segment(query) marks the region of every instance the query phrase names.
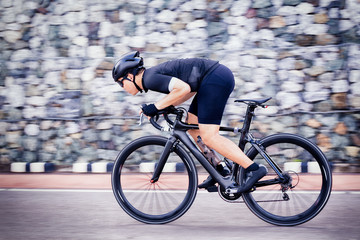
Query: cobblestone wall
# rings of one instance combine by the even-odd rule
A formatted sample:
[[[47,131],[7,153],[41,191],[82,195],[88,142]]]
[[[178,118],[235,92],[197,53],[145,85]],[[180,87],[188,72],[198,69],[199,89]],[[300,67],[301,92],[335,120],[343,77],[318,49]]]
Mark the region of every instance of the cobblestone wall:
[[[141,103],[152,102],[162,96],[152,93],[133,97],[128,95],[111,80],[111,69],[116,58],[131,50],[140,50],[145,59],[145,65],[149,67],[166,60],[181,57],[207,57],[217,60],[226,65],[233,71],[236,78],[236,86],[226,110],[223,124],[241,126],[239,119],[245,108],[232,102],[238,98],[273,96],[272,106],[265,110],[259,110],[253,128],[258,137],[277,132],[290,132],[302,135],[317,143],[332,162],[342,163],[346,171],[353,171],[359,163],[360,137],[359,133],[360,85],[360,25],[360,2],[356,0],[263,0],[219,1],[209,0],[99,1],[1,0],[0,5],[0,164],[5,165],[15,161],[50,161],[61,165],[81,161],[111,161],[126,143],[138,136],[156,132],[147,125],[142,128],[137,126],[135,119],[127,118],[136,116]]]

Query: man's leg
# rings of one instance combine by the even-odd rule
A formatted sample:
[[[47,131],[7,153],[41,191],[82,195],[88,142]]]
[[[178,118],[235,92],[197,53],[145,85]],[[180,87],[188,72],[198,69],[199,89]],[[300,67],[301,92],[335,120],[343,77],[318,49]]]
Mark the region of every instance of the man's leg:
[[[188,112],[187,121],[187,123],[192,124],[198,124],[198,118],[195,114]],[[188,132],[194,140],[196,143],[197,141],[197,137],[200,136],[200,130],[192,129],[194,130],[188,130]]]
[[[212,186],[215,186],[216,182],[210,175],[203,183],[199,184],[198,188],[203,188],[207,189]],[[198,124],[198,117],[194,114],[189,112],[188,114],[187,123],[192,124]],[[223,165],[219,164],[220,165],[215,166],[217,171],[224,176],[228,175],[230,171],[226,166],[224,169]],[[200,130],[189,130],[188,132],[192,137],[194,140],[197,144],[198,136],[200,136]]]
[[[230,186],[227,186],[235,193],[240,193],[249,191],[255,183],[267,174],[267,169],[263,166],[259,167],[259,165],[255,163],[245,155],[243,151],[233,142],[225,137],[224,137],[219,134],[219,130],[220,126],[211,124],[199,124],[200,135],[205,144],[209,147],[213,149],[225,157],[237,163],[241,166],[246,169],[249,174],[247,179],[245,183],[240,186],[236,183],[234,183]]]
[[[237,163],[244,168],[248,168],[254,162],[247,157],[244,153],[234,142],[223,136],[219,135],[219,130],[220,126],[211,124],[199,124],[200,135],[205,144],[223,156]]]

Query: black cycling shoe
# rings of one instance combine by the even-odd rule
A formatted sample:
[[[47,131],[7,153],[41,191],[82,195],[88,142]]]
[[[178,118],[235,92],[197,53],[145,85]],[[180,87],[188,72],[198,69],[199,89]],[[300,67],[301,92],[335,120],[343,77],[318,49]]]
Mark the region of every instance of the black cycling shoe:
[[[207,178],[207,179],[204,180],[203,183],[199,184],[198,187],[199,188],[204,188],[206,189],[210,187],[215,185],[217,183],[216,180],[214,180],[211,176],[210,174]]]
[[[207,189],[213,186],[218,182],[210,176],[212,175],[209,175],[207,179],[203,181],[204,182],[200,184],[199,183],[198,188],[203,188]],[[227,176],[230,172],[230,171],[227,166],[224,167],[223,165],[219,164],[220,165],[216,166],[216,170],[223,176]]]
[[[230,193],[242,193],[247,192],[252,189],[255,183],[262,178],[268,173],[268,171],[266,167],[262,165],[260,165],[258,170],[247,173],[247,178],[244,184],[240,186],[236,183],[233,184],[226,189],[227,192]]]

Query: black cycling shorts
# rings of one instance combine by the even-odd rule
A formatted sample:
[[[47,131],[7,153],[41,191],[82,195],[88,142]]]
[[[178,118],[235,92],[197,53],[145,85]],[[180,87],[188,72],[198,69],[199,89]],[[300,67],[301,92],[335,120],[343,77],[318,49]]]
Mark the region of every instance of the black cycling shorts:
[[[233,74],[230,69],[225,66],[221,64],[217,67],[203,79],[197,92],[197,93],[192,102],[189,109],[189,112],[197,116],[199,124],[213,124],[220,125],[223,113],[228,99],[230,95],[234,88],[234,78]]]

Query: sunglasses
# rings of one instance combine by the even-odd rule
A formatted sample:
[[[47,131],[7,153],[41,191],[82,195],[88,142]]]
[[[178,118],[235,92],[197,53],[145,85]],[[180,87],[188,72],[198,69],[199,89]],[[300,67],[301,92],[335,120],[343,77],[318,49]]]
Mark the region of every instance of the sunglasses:
[[[118,81],[115,81],[122,87],[125,85],[123,84],[124,80],[132,81],[130,80],[132,79],[130,79],[125,76],[126,77],[124,77]]]

